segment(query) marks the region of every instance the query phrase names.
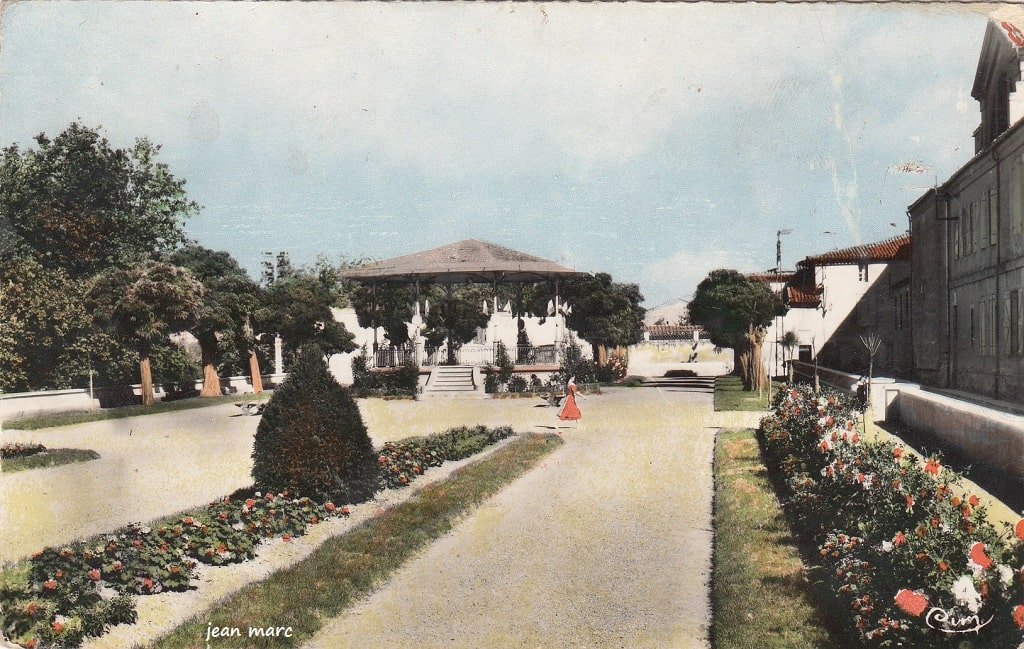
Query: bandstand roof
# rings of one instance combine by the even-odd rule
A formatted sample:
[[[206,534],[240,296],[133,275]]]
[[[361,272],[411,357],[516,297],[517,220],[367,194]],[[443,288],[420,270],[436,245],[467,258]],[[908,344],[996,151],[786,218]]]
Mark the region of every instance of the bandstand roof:
[[[587,275],[548,260],[480,240],[470,239],[428,250],[384,260],[343,272],[344,278],[367,283],[393,283],[419,281],[441,284],[502,281],[521,282],[548,280]]]

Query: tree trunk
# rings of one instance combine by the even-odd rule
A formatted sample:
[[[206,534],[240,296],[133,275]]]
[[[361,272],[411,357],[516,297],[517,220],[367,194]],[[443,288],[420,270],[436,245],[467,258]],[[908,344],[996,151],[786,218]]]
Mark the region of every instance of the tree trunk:
[[[598,354],[595,358],[597,365],[602,367],[607,365],[608,360],[607,347],[603,344],[599,344],[597,347]]]
[[[200,344],[203,368],[203,386],[199,397],[217,397],[221,396],[221,387],[220,380],[215,367],[215,354],[216,340],[200,339]]]
[[[766,386],[766,374],[762,356],[762,351],[764,336],[764,332],[750,326],[745,336],[745,346],[748,357],[747,375],[744,379],[745,389],[762,391]],[[749,387],[746,386],[749,379]]]
[[[453,343],[453,339],[450,335],[447,339],[447,347],[448,365],[456,365],[456,353],[455,347]]]
[[[139,365],[140,369],[141,389],[140,388],[142,405],[147,406],[154,405],[155,400],[153,385],[150,358],[145,354],[140,354],[140,360]]]
[[[260,368],[258,358],[254,349],[249,351],[249,365],[252,385],[254,394],[260,394],[263,390]]]

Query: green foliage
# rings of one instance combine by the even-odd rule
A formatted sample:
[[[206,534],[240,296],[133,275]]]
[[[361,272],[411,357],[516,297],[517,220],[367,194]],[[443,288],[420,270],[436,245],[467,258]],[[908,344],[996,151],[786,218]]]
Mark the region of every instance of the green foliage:
[[[220,341],[232,344],[228,352],[248,360],[247,352],[252,342],[244,335],[243,330],[248,320],[259,307],[258,287],[230,254],[223,251],[215,251],[194,244],[190,244],[174,252],[169,258],[170,263],[188,269],[203,285],[203,300],[191,330],[199,341],[205,362],[219,363],[224,349]]]
[[[146,355],[170,334],[186,330],[193,325],[202,305],[203,287],[188,270],[167,263],[151,261],[124,269],[110,269],[96,276],[89,287],[88,298],[97,322],[118,340]]]
[[[425,318],[425,327],[423,334],[429,345],[435,348],[448,341],[448,363],[454,363],[457,349],[475,338],[477,329],[487,325],[489,317],[482,309],[483,302],[487,300],[488,293],[485,288],[475,285],[461,285],[444,288],[431,301],[430,313]]]
[[[21,151],[15,144],[4,149],[0,157],[0,250],[4,259],[14,256],[35,258],[48,268],[61,268],[74,278],[82,278],[111,267],[126,267],[167,252],[184,240],[182,221],[196,212],[199,207],[185,196],[184,181],[173,177],[166,165],[155,160],[160,147],[140,138],[130,149],[114,149],[98,131],[75,122],[52,140],[42,133],[36,137],[37,148]]]
[[[416,364],[410,361],[397,368],[391,368],[374,371],[369,370],[369,357],[364,344],[361,354],[354,356],[352,360],[353,379],[352,390],[353,394],[358,397],[377,396],[414,396],[418,393],[419,381],[419,370]]]
[[[305,270],[296,270],[293,274],[277,280],[264,291],[263,302],[253,321],[256,331],[280,335],[288,352],[292,355],[307,344],[317,344],[326,354],[345,353],[354,351],[353,335],[340,323],[335,320],[331,310],[335,297],[332,277]]]
[[[360,502],[371,497],[378,487],[373,449],[359,410],[349,391],[339,385],[329,371],[321,349],[313,344],[300,352],[288,377],[269,401],[256,433],[253,454],[253,478],[258,488],[274,491],[288,491],[317,499],[330,499],[342,502]]]
[[[195,382],[201,375],[201,368],[189,354],[186,350],[172,343],[162,341],[152,348],[151,356],[152,366],[152,375],[155,384],[163,385],[166,390],[170,390],[174,386],[182,386],[186,392],[193,391]]]
[[[557,382],[564,384],[574,376],[578,384],[595,383],[599,381],[596,370],[594,361],[583,357],[581,348],[575,339],[569,339],[564,346]]]
[[[720,269],[712,271],[698,286],[688,308],[691,322],[701,326],[708,332],[712,343],[719,347],[740,348],[747,343],[744,338],[751,329],[763,331],[783,309],[780,299],[763,282],[755,282],[735,270]]]
[[[82,346],[92,333],[92,321],[85,303],[84,287],[61,269],[47,269],[37,260],[30,258],[9,258],[0,263],[0,341],[0,391],[13,392],[46,389],[65,389],[73,387],[83,376],[88,377]]]
[[[402,345],[408,341],[408,323],[412,318],[411,307],[416,298],[414,287],[404,284],[386,284],[374,287],[357,283],[348,294],[351,304],[356,311],[359,325],[366,328],[374,326],[383,327],[389,342],[393,345]],[[434,295],[433,291],[426,291],[425,296]]]
[[[596,275],[573,278],[567,281],[563,293],[564,298],[572,307],[572,313],[566,318],[567,325],[581,337],[595,345],[614,346],[628,346],[641,341],[643,337],[643,321],[646,311],[641,305],[643,297],[636,284],[615,283],[608,273],[597,273]]]

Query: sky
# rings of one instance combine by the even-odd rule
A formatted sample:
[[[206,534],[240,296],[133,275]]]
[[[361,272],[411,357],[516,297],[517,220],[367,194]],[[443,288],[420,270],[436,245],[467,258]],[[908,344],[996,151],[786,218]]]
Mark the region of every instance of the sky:
[[[32,146],[36,133],[57,134],[73,120],[100,128],[113,145],[124,147],[143,136],[163,146],[159,156],[203,210],[185,223],[187,234],[204,246],[229,251],[256,277],[265,252],[287,251],[294,262],[391,257],[474,237],[640,285],[648,308],[689,295],[714,267],[760,272],[775,266],[776,231],[792,229],[783,239],[783,267],[825,250],[893,237],[907,230],[906,206],[971,158],[979,111],[970,91],[986,25],[985,15],[949,5],[544,4],[44,2],[28,1],[6,6],[0,28],[0,145]]]

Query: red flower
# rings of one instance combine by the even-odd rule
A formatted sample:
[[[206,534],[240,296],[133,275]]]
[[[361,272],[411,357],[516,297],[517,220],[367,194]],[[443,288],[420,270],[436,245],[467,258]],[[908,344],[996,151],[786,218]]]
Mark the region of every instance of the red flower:
[[[255,499],[250,498],[245,501],[245,505],[250,509],[254,507],[256,503]]]
[[[43,586],[45,590],[57,590],[57,582],[51,579],[44,582]]]
[[[152,579],[150,578],[145,578],[143,581],[143,587],[147,590],[152,590],[154,583]]]
[[[56,634],[60,634],[64,631],[64,626],[61,622],[55,621],[51,625],[52,630]]]
[[[948,563],[943,560],[940,560],[937,565],[938,569],[942,572],[948,571],[949,567]]]
[[[906,589],[902,589],[896,595],[894,599],[897,606],[905,613],[913,617],[918,617],[928,608],[929,604],[928,600],[922,593]]]
[[[903,448],[900,446],[895,446],[892,452],[893,457],[898,460],[902,457],[903,453]]]
[[[926,462],[924,469],[925,472],[937,477],[941,468],[938,460],[933,458],[929,458]]]
[[[915,504],[915,500],[912,495],[907,494],[905,498],[906,507],[907,511],[912,511]]]
[[[34,617],[39,610],[39,606],[34,602],[30,602],[25,608],[26,614],[30,617]]]
[[[332,502],[329,502],[325,503],[324,507],[327,512],[333,513],[336,509],[336,505]]]
[[[350,515],[351,511],[349,507],[347,506],[346,506],[341,509],[341,514],[345,516],[346,516]]]
[[[292,539],[291,535],[287,534],[286,534],[282,536],[282,540],[287,543],[291,543]]]
[[[978,507],[979,503],[980,503],[979,499],[975,494],[974,496],[973,494],[969,497],[968,502],[971,507]]]
[[[100,571],[96,569],[91,569],[88,573],[89,578],[93,581],[98,582],[101,577]]]
[[[55,573],[55,578],[58,579],[62,579],[64,575],[63,571],[58,569]]]
[[[1018,539],[1024,541],[1024,519],[1022,519],[1016,523],[1015,528],[1015,534]]]
[[[898,547],[904,545],[906,542],[906,537],[904,532],[900,531],[894,536],[893,541],[894,545]]]
[[[118,560],[113,562],[112,566],[115,571],[121,571],[123,566],[122,562]]]
[[[950,501],[951,505],[955,508],[959,508],[961,504],[961,500],[958,496],[953,496]]]
[[[1024,629],[1024,605],[1019,605],[1013,608],[1012,614],[1012,618],[1015,623],[1020,629]]]
[[[971,547],[968,554],[969,558],[973,563],[986,570],[992,567],[993,563],[986,553],[986,548],[984,543],[979,541],[974,543]]]
[[[27,649],[36,649],[38,643],[38,639],[32,638],[25,642],[24,647]]]

